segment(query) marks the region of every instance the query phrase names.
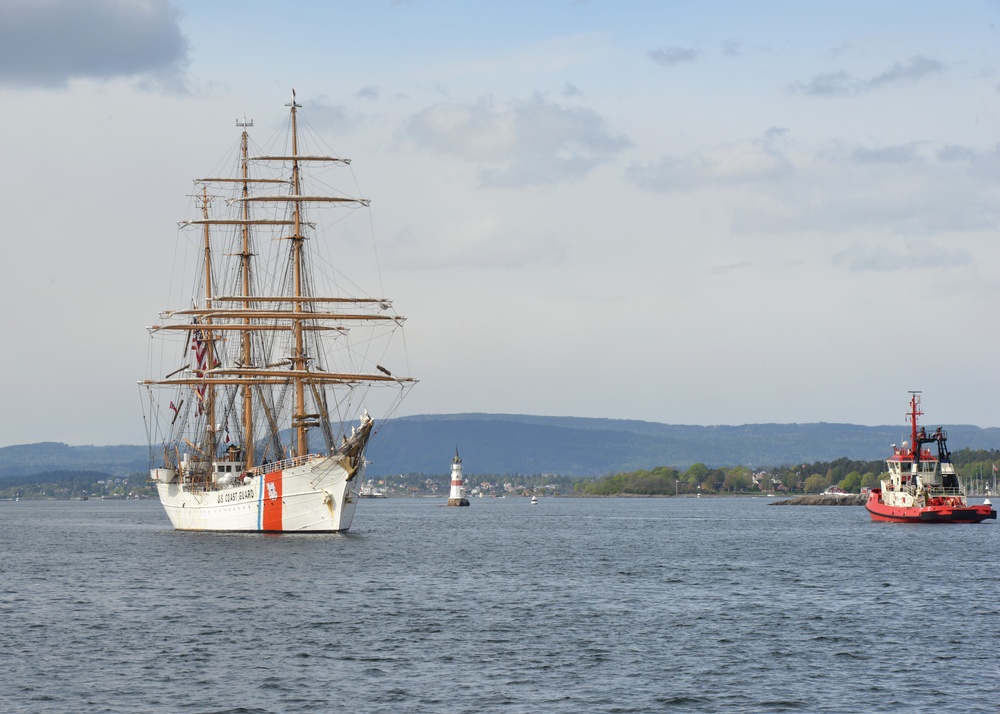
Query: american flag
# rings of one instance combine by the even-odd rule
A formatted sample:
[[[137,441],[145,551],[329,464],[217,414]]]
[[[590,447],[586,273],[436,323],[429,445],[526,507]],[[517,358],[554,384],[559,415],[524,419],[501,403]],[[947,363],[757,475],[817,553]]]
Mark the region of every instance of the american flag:
[[[199,328],[192,332],[192,341],[190,349],[195,353],[196,363],[196,368],[200,371],[204,371],[207,366],[207,347],[202,339],[202,332]]]
[[[192,331],[192,337],[190,349],[195,354],[195,372],[198,377],[203,376],[208,367],[209,347],[203,339],[203,333],[199,328]],[[206,389],[204,385],[193,388],[198,398],[196,414],[201,415],[204,411],[204,401]],[[218,361],[213,359],[213,367],[218,366]]]

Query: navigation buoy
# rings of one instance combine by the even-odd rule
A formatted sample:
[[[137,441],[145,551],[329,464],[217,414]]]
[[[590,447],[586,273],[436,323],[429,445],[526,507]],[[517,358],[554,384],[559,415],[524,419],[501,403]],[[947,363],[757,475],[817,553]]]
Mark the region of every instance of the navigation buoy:
[[[451,475],[451,487],[447,506],[470,506],[469,500],[464,497],[464,483],[462,469],[462,462],[457,448],[453,459]]]

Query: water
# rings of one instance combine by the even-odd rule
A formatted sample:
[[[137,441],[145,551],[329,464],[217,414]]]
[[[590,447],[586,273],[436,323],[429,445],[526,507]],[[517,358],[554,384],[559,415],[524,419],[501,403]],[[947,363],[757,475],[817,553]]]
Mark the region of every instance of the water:
[[[287,537],[173,532],[156,501],[0,502],[0,710],[7,712],[659,712],[663,711],[948,712],[996,711],[999,692],[998,525],[938,526],[875,524],[859,507],[766,507],[766,499],[542,499],[538,507],[520,499],[475,499],[470,508],[440,508],[442,501],[394,499],[361,502],[351,534]]]

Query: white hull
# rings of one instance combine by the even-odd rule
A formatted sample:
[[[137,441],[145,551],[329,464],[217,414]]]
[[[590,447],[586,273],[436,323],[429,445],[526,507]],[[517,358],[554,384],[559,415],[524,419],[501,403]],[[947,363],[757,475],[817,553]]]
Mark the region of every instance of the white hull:
[[[156,482],[160,500],[174,528],[179,530],[249,532],[257,531],[278,532],[343,532],[350,528],[357,503],[364,470],[364,463],[351,475],[346,456],[313,456],[282,468],[282,464],[275,465],[273,471],[251,474],[244,482],[208,490],[179,483],[175,471],[155,468],[150,474]]]

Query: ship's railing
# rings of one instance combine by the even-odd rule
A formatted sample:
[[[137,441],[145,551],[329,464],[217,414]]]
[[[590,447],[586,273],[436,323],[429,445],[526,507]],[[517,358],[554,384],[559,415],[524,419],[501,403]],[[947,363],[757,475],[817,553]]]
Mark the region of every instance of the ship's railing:
[[[292,468],[299,466],[315,459],[320,458],[323,454],[310,454],[288,458],[280,461],[260,465],[247,470],[252,475],[266,474]]]
[[[951,496],[961,496],[965,495],[963,489],[957,488],[948,488],[929,485],[924,488],[928,494],[933,497],[940,496],[944,497]]]
[[[923,491],[930,497],[942,497],[965,496],[965,489],[929,485],[925,485]],[[902,493],[906,493],[916,497],[920,490],[914,485],[908,483],[897,489],[888,488],[888,490]]]

